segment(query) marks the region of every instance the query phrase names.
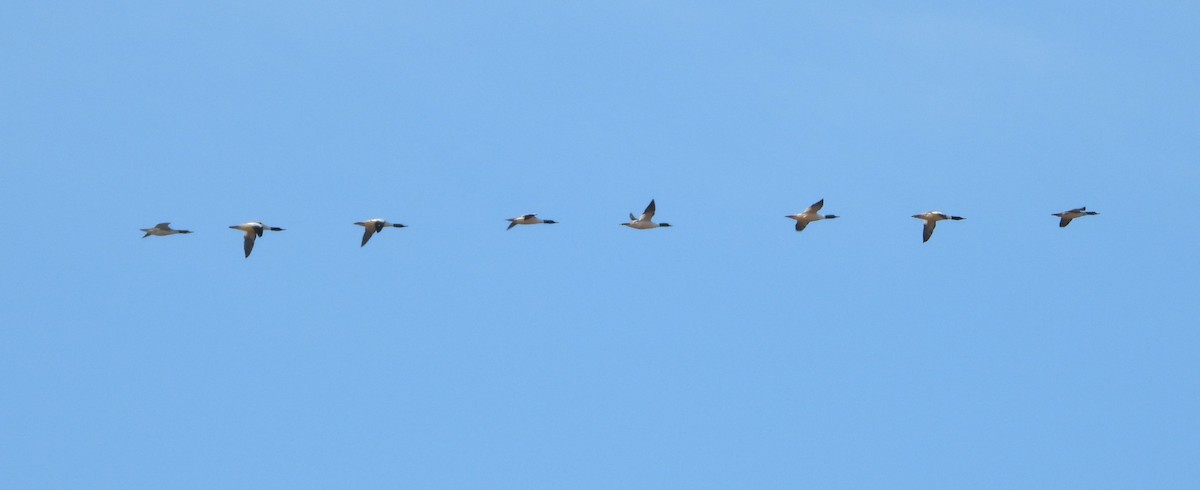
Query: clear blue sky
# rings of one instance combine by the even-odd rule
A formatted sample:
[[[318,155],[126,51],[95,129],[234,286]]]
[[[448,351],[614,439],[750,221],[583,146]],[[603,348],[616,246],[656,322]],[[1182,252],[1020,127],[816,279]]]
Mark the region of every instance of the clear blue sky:
[[[1200,132],[1200,9],[1194,2],[887,2],[805,6],[795,2],[68,2],[16,0],[0,8],[0,325],[0,488],[1187,488],[1200,484],[1197,188]],[[231,225],[254,219],[288,230],[263,237],[248,260]],[[820,199],[840,218],[795,233],[785,217]],[[671,229],[639,231],[617,226],[653,198]],[[933,208],[968,218],[943,224],[925,245],[913,215]],[[360,248],[357,222],[374,216],[404,223]],[[1083,205],[1102,213],[1060,229],[1051,213]],[[164,220],[195,234],[143,240],[138,230]],[[561,223],[505,230],[505,218],[530,211]]]

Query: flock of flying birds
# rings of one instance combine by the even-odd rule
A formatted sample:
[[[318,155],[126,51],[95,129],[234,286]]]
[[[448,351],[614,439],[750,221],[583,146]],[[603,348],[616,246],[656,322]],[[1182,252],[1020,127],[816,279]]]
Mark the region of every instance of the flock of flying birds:
[[[283,228],[267,226],[260,222],[248,222],[228,227],[244,232],[244,257],[249,257],[257,237],[263,236],[264,231],[284,231]],[[834,219],[840,217],[832,214],[819,214],[825,203],[823,198],[800,213],[786,216],[796,221],[794,229],[798,232],[803,231],[812,222],[827,219]],[[640,230],[669,227],[670,223],[656,223],[652,221],[656,211],[656,201],[652,200],[639,218],[629,213],[630,221],[620,225]],[[939,211],[931,211],[911,216],[923,220],[923,242],[927,242],[931,237],[938,221],[947,220],[961,220],[965,218],[958,216],[948,215]],[[388,222],[383,219],[377,218],[353,223],[365,228],[360,247],[365,245],[373,235],[388,227],[403,228],[407,225]],[[1060,218],[1059,227],[1066,227],[1073,219],[1099,214],[1082,207],[1051,214]],[[518,225],[555,224],[557,221],[539,218],[534,214],[527,214],[509,219],[508,231]],[[141,229],[144,233],[143,237],[193,233],[188,230],[177,230],[169,228],[170,222],[165,222],[148,229]]]

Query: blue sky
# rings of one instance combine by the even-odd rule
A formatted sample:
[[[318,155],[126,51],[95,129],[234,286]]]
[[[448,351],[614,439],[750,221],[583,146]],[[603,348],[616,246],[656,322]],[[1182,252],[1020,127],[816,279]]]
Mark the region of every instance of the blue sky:
[[[0,14],[0,215],[7,239],[0,242],[0,487],[11,488],[806,488],[1181,488],[1198,481],[1197,232],[1190,215],[1200,177],[1197,6],[1187,2],[955,2],[804,4],[793,2],[16,2]],[[785,217],[822,198],[839,218],[795,233]],[[254,219],[288,230],[263,237],[248,260],[231,225]],[[653,198],[669,230],[635,231],[617,225]],[[916,213],[933,209],[960,215],[922,245]],[[359,247],[359,221],[373,216],[407,224]],[[1060,229],[1051,213],[1083,205],[1102,213]],[[142,240],[139,230],[164,220],[195,234]],[[530,211],[561,224],[505,230],[506,218]]]

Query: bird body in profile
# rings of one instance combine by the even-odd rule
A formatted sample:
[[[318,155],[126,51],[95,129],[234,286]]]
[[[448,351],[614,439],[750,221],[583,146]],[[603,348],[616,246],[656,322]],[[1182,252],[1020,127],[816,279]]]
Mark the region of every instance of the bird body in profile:
[[[240,230],[244,233],[244,256],[248,258],[254,246],[256,238],[263,235],[264,230],[275,231],[284,231],[284,229],[276,227],[269,227],[260,222],[248,222],[243,224],[230,226],[228,228]]]
[[[931,211],[929,212],[911,216],[914,218],[921,219],[925,222],[923,230],[923,243],[928,241],[932,235],[938,221],[945,220],[962,220],[962,217],[948,215],[939,211]]]
[[[809,207],[801,213],[785,217],[796,220],[795,229],[798,232],[803,231],[809,223],[824,219],[835,219],[840,216],[830,214],[828,215],[823,215],[819,213],[824,204],[824,200],[822,199]]]
[[[152,236],[167,236],[177,234],[189,234],[193,232],[186,230],[179,230],[171,229],[169,221],[164,223],[160,223],[149,229],[140,229],[145,233],[142,238]]]
[[[629,215],[630,221],[626,223],[621,223],[622,226],[627,226],[631,228],[641,230],[665,227],[670,227],[670,223],[653,223],[652,219],[656,211],[656,204],[653,198],[640,217],[635,217],[631,212]]]
[[[544,220],[537,217],[536,214],[526,214],[515,218],[507,219],[510,222],[507,228],[509,230],[518,225],[549,224],[555,224],[558,222],[551,220]]]
[[[379,232],[388,227],[401,228],[407,227],[406,225],[400,224],[395,224],[379,218],[375,218],[366,221],[356,222],[352,224],[363,226],[365,229],[361,242],[360,247],[364,246],[373,235],[377,232]]]
[[[1093,211],[1087,211],[1085,206],[1058,213],[1054,213],[1051,215],[1060,217],[1059,228],[1068,226],[1073,219],[1085,216],[1090,216],[1100,214]]]

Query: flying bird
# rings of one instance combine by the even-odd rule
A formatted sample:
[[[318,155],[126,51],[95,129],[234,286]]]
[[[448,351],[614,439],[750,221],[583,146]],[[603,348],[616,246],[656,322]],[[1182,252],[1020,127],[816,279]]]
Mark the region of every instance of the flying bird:
[[[268,227],[260,222],[249,222],[238,225],[229,226],[229,228],[243,231],[244,235],[244,247],[245,257],[248,258],[254,246],[256,238],[263,235],[264,230],[275,231],[284,231],[284,229],[276,227]]]
[[[518,225],[547,224],[556,224],[556,221],[537,218],[536,214],[526,214],[515,218],[507,219],[510,223],[506,229],[509,230]]]
[[[961,220],[965,218],[957,216],[950,216],[938,211],[932,211],[912,216],[914,218],[925,220],[923,231],[923,243],[929,240],[936,226],[937,221],[946,220]]]
[[[193,232],[186,230],[177,230],[169,228],[170,222],[165,223],[160,223],[149,229],[140,229],[145,233],[142,238],[148,237],[152,235],[155,236],[166,236],[176,234],[189,234]]]
[[[1085,216],[1090,216],[1100,214],[1093,211],[1087,211],[1085,206],[1080,208],[1072,209],[1064,212],[1051,214],[1054,216],[1060,217],[1059,227],[1066,227],[1073,219]]]
[[[406,225],[400,224],[394,224],[379,218],[376,218],[365,221],[352,223],[361,226],[365,228],[360,247],[364,246],[373,235],[374,233],[382,231],[384,228],[389,227],[401,228],[406,227]]]
[[[670,227],[670,223],[653,223],[652,219],[656,211],[656,205],[653,198],[640,217],[635,217],[631,212],[629,215],[630,221],[627,223],[621,223],[621,225],[640,230],[650,229],[664,227]]]
[[[824,204],[824,200],[822,199],[809,207],[801,213],[785,217],[796,220],[795,229],[798,232],[803,231],[809,223],[824,219],[834,219],[840,216],[830,214],[824,215],[818,214]]]

